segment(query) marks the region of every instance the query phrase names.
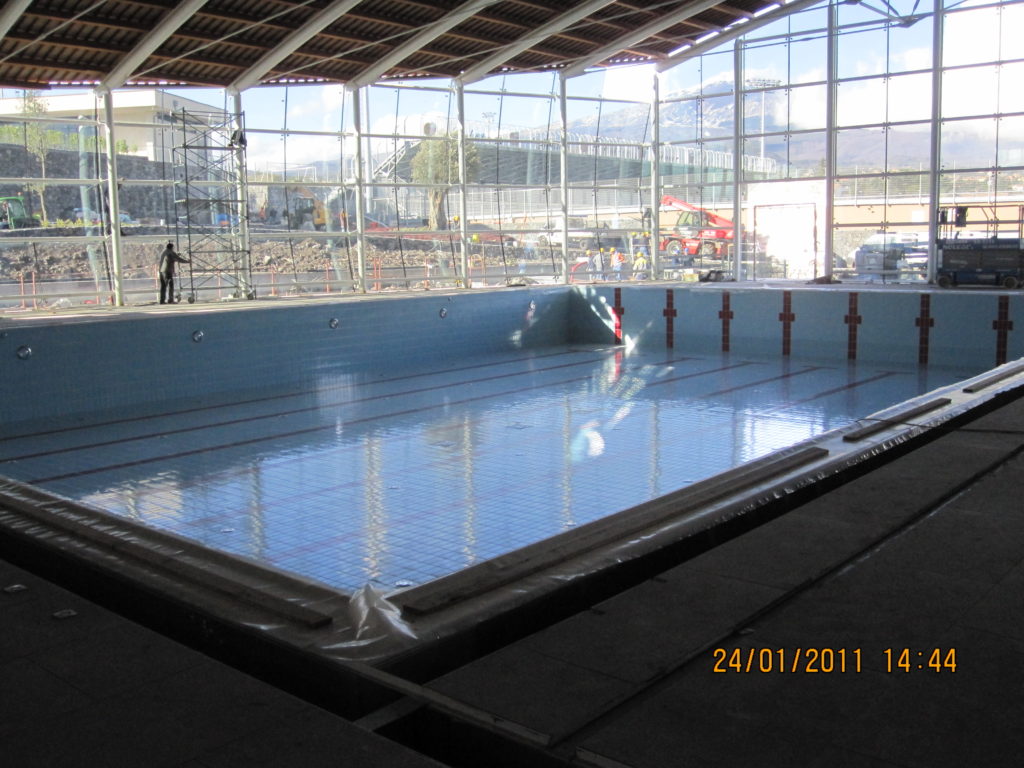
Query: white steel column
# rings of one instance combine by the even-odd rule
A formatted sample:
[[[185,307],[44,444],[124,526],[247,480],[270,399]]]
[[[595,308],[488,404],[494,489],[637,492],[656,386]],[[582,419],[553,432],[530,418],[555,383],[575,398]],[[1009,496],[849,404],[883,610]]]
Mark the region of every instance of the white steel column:
[[[244,128],[241,93],[237,90],[229,89],[233,100],[233,118],[232,146],[236,177],[236,193],[238,197],[238,230],[239,246],[242,256],[240,291],[243,298],[255,298],[254,288],[252,280],[249,222],[249,215]]]
[[[561,133],[560,148],[560,177],[562,228],[562,282],[567,285],[570,280],[568,247],[569,233],[569,193],[568,170],[568,141],[567,130],[568,126],[567,109],[567,78],[560,72],[558,77],[559,87],[559,113]]]
[[[944,17],[943,0],[934,0],[933,10],[932,63],[932,101],[930,135],[929,198],[931,230],[929,240],[926,278],[929,283],[934,282],[938,265],[937,239],[939,235],[938,213],[941,202],[941,178],[939,170],[941,159],[942,74]]]
[[[838,60],[836,51],[838,19],[838,12],[836,3],[829,3],[828,8],[828,25],[826,59],[827,79],[825,169],[825,188],[824,257],[824,277],[830,281],[833,273],[834,253],[833,245],[834,233],[835,207],[836,144],[837,86]]]
[[[358,290],[362,293],[366,293],[366,275],[365,264],[366,246],[365,223],[365,191],[363,161],[363,140],[361,98],[361,88],[351,89],[353,104],[353,119],[355,139],[355,155],[354,160],[356,191],[357,262]]]
[[[461,81],[455,80],[458,128],[458,164],[460,197],[459,216],[460,244],[462,283],[464,288],[471,288],[469,265],[469,243],[467,213],[468,209],[467,192],[466,133],[465,127],[466,123],[464,91],[464,86]],[[484,268],[486,276],[486,263]]]
[[[122,247],[120,227],[120,214],[118,180],[112,93],[108,88],[99,90],[103,100],[104,114],[104,135],[106,147],[107,174],[112,267],[114,286],[114,298],[116,306],[124,306],[122,266]]]
[[[0,38],[3,38],[21,15],[26,11],[31,3],[31,0],[8,0],[0,11]]]
[[[652,87],[651,127],[650,206],[651,216],[647,226],[651,227],[648,232],[649,248],[651,255],[651,273],[652,279],[661,279],[663,268],[661,263],[660,244],[660,210],[661,188],[660,161],[660,85],[661,73],[655,70],[651,73],[653,78]]]
[[[743,176],[743,139],[745,131],[744,124],[743,91],[743,49],[742,38],[737,38],[734,42],[733,60],[734,70],[734,126],[733,149],[733,220],[734,224],[733,237],[733,276],[736,281],[743,279],[743,242],[744,234],[742,217],[743,213],[741,201],[741,183]]]

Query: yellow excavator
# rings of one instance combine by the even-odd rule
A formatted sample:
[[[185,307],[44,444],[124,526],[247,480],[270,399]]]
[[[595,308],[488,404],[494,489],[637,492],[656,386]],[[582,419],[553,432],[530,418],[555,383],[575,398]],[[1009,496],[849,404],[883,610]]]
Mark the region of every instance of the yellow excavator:
[[[307,187],[297,187],[290,190],[288,194],[288,213],[290,228],[295,229],[302,229],[304,225],[308,228],[310,224],[316,231],[324,231],[326,227],[326,215],[324,203],[315,196]]]
[[[27,214],[23,198],[16,196],[0,197],[0,229],[10,229],[34,227],[39,225],[35,218]]]

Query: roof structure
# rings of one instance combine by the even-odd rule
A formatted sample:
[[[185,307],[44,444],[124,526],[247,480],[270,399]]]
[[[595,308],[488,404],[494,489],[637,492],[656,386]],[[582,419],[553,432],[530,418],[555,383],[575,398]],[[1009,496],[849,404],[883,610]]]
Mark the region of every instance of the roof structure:
[[[779,5],[768,0],[563,0],[559,2],[536,0],[185,0],[7,0],[0,9],[0,85],[13,88],[199,86],[243,90],[251,86],[305,83],[344,83],[354,87],[389,78],[440,77],[474,81],[493,73],[571,69],[576,75],[585,67],[667,61],[673,52]]]

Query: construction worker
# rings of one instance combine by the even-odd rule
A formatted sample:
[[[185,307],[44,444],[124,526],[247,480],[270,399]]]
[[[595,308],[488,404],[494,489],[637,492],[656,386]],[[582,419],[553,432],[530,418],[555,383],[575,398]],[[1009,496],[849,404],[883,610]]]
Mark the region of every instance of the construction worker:
[[[648,264],[647,259],[643,252],[638,251],[634,256],[632,268],[633,272],[633,279],[638,280],[646,280]]]
[[[174,244],[169,241],[160,256],[159,267],[160,294],[159,304],[174,303],[174,279],[176,263],[191,263],[189,259],[182,258],[174,249]]]
[[[615,281],[622,281],[622,272],[627,258],[613,246],[610,251],[610,258]]]

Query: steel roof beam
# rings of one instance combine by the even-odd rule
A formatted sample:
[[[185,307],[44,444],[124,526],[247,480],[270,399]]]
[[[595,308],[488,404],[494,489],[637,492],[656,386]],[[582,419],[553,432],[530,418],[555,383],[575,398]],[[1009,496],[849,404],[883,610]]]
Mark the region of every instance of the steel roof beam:
[[[590,67],[633,46],[654,35],[718,5],[717,0],[696,0],[673,12],[658,18],[612,41],[596,50],[591,54],[568,67],[564,71],[565,76],[569,78],[581,75]]]
[[[475,15],[488,6],[492,5],[499,0],[471,0],[425,27],[418,33],[373,65],[365,69],[347,83],[353,89],[365,86],[374,82],[382,75],[422,48],[454,27]]]
[[[28,7],[32,0],[8,0],[0,11],[0,38],[5,37],[7,33]]]
[[[315,14],[278,44],[271,49],[245,72],[233,81],[228,87],[229,91],[240,92],[258,84],[262,78],[285,59],[327,27],[343,16],[361,0],[337,0]]]
[[[709,38],[663,60],[656,65],[656,71],[663,72],[704,52],[747,33],[776,21],[798,11],[820,4],[823,0],[795,0],[743,23],[738,23]],[[855,4],[860,0],[850,0]]]
[[[152,31],[146,35],[136,48],[124,57],[102,80],[97,89],[103,91],[109,91],[123,86],[140,65],[181,26],[205,4],[207,0],[185,0],[181,4],[164,16]]]
[[[464,72],[459,78],[464,85],[483,79],[494,69],[540,42],[560,32],[575,23],[585,18],[598,9],[612,4],[616,0],[589,0],[543,25],[536,30],[527,34],[513,43],[498,50]]]

